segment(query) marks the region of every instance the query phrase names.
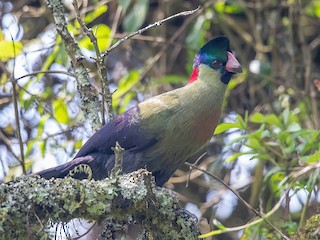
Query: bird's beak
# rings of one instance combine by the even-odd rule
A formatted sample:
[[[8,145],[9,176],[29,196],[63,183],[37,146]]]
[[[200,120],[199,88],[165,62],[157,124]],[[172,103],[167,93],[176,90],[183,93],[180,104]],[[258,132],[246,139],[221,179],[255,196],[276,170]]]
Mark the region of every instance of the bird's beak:
[[[238,61],[232,53],[228,51],[227,53],[228,55],[228,61],[227,61],[225,69],[230,72],[235,73],[242,73],[242,69],[239,62]]]

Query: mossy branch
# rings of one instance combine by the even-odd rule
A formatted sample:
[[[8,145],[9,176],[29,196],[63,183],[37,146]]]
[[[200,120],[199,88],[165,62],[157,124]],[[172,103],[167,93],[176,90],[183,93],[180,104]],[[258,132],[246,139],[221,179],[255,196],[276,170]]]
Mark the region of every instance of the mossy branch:
[[[180,208],[177,198],[168,190],[156,187],[152,175],[144,169],[132,173],[98,181],[90,180],[78,180],[71,178],[46,180],[37,176],[25,176],[0,186],[0,239],[46,239],[50,237],[46,229],[56,223],[67,222],[75,218],[81,218],[99,223],[110,220],[123,224],[133,222],[141,225],[145,232],[154,239],[165,239],[165,236],[175,239],[196,239],[199,234],[194,220]]]
[[[62,40],[65,46],[65,48],[71,60],[72,66],[74,70],[74,75],[77,81],[77,88],[80,95],[81,103],[81,109],[83,112],[92,122],[93,129],[98,130],[101,126],[100,120],[97,109],[98,104],[98,100],[95,94],[94,88],[89,81],[89,76],[84,63],[85,58],[80,49],[76,41],[68,30],[68,24],[67,20],[65,16],[65,8],[62,0],[47,0],[46,3],[49,9],[52,14],[56,29]]]

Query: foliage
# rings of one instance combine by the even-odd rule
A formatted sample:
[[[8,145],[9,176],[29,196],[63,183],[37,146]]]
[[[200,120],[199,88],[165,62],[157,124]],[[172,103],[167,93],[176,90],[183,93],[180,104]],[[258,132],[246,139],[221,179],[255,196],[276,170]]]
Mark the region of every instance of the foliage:
[[[222,123],[216,129],[217,134],[229,131],[241,131],[241,136],[232,140],[228,145],[232,145],[237,143],[242,146],[240,150],[229,156],[225,162],[231,162],[236,160],[241,156],[246,156],[251,159],[255,159],[259,162],[257,166],[264,171],[255,174],[256,177],[264,176],[262,182],[257,186],[260,199],[263,196],[264,201],[259,203],[260,211],[267,212],[271,210],[272,204],[290,189],[292,190],[292,194],[288,195],[286,205],[288,209],[292,198],[300,191],[307,191],[305,202],[309,202],[312,195],[317,190],[317,186],[319,182],[319,173],[320,169],[314,165],[319,162],[320,152],[320,132],[316,129],[302,127],[306,116],[305,117],[304,105],[300,103],[300,107],[293,110],[286,108],[279,114],[264,114],[257,112],[248,117],[247,113],[243,119],[239,114],[235,121]],[[286,219],[294,219],[294,212],[289,212],[275,221],[280,221],[283,228],[283,231],[291,235],[295,233],[299,226],[303,225],[304,215],[300,218],[285,222]],[[281,236],[276,237],[277,233],[272,233],[271,229],[259,225],[246,230],[244,239],[254,239],[257,235],[265,239],[282,239]],[[304,205],[302,214],[306,214],[308,205]],[[258,205],[255,201],[250,203],[254,205]]]
[[[22,49],[22,43],[18,41],[11,41],[5,40],[2,32],[0,30],[0,60],[3,61],[9,61],[7,60],[15,57],[20,54],[20,53]]]

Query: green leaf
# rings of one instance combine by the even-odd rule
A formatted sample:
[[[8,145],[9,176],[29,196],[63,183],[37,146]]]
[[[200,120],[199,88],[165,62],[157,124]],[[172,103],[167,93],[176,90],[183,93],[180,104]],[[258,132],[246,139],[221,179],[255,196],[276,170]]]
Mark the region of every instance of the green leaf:
[[[80,149],[82,146],[82,139],[75,141],[74,146],[75,149]]]
[[[29,156],[29,153],[30,155],[32,148],[33,150],[33,147],[36,142],[36,140],[34,139],[32,139],[28,141],[27,144],[27,149],[25,155],[25,156]]]
[[[266,182],[268,179],[269,178],[274,174],[283,170],[278,166],[273,166],[271,169],[266,172],[263,178],[264,179],[263,182]]]
[[[112,40],[111,37],[112,33],[110,28],[107,25],[103,24],[99,24],[94,27],[93,28],[93,32],[94,32],[98,42],[98,47],[100,51],[105,51],[110,45]]]
[[[288,132],[296,132],[301,130],[301,126],[297,123],[293,123],[289,124],[289,125],[287,129]]]
[[[276,127],[281,127],[281,122],[279,118],[274,114],[268,115],[266,116],[258,112],[257,112],[250,117],[250,121],[254,123],[267,123],[271,125],[278,126]]]
[[[132,0],[118,0],[118,4],[121,6],[122,6],[124,12],[126,12]]]
[[[80,47],[88,50],[92,50],[90,51],[94,50],[93,44],[92,43],[89,38],[89,37],[86,36],[82,38],[78,43]]]
[[[5,40],[1,31],[0,32],[0,61],[6,62],[8,59],[16,57],[21,51],[23,46],[21,42],[17,41],[9,41]]]
[[[123,113],[127,108],[127,107],[132,100],[136,97],[136,92],[131,91],[124,95],[121,101],[120,107],[119,105],[118,111],[119,113]]]
[[[255,131],[250,134],[250,137],[254,137],[253,138],[261,140],[262,138],[262,136],[264,132],[265,128],[265,124],[261,124],[258,130]]]
[[[246,146],[250,147],[250,148],[254,149],[254,150],[259,152],[262,151],[263,148],[261,142],[257,139],[253,137],[249,137],[251,138],[248,138],[248,143],[247,141]]]
[[[242,117],[243,116],[238,115],[236,119],[236,121],[239,125],[239,129],[246,130],[248,129],[247,122],[247,117],[246,115],[244,120]]]
[[[250,117],[250,121],[254,123],[261,123],[265,121],[265,116],[262,114],[258,112],[257,112]]]
[[[114,92],[112,96],[113,102],[113,106],[115,109],[119,108],[121,98],[126,94],[132,91],[133,87],[139,82],[140,78],[140,74],[138,70],[132,70],[128,75],[123,77],[119,82],[119,84],[118,89]]]
[[[250,159],[250,160],[257,159],[261,159],[259,160],[263,159],[266,160],[270,160],[270,156],[265,154],[257,154],[253,155]]]
[[[70,65],[70,63],[68,54],[65,48],[62,43],[59,43],[59,46],[56,52],[55,51],[56,55],[54,58],[54,62],[62,65],[66,67],[67,69]]]
[[[95,10],[91,12],[86,14],[85,19],[84,17],[84,21],[86,24],[91,22],[95,19],[100,16],[107,11],[107,5],[103,5],[99,6],[100,7],[93,9]]]
[[[222,123],[217,126],[214,132],[214,134],[220,134],[226,132],[226,131],[234,128],[239,129],[240,129],[240,127],[239,123],[233,122],[235,123],[229,122],[227,123]]]
[[[320,18],[320,1],[310,1],[310,4],[307,6],[306,11],[306,12],[309,16],[316,17]]]
[[[31,108],[35,102],[36,98],[36,96],[32,95],[24,101],[23,102],[22,106],[27,110]]]
[[[281,193],[281,191],[279,191],[279,188],[281,183],[284,179],[286,176],[284,172],[280,171],[275,173],[270,177],[268,184],[269,182],[269,186],[273,193],[274,193],[275,197],[280,197]]]
[[[70,61],[63,61],[69,58],[65,50],[65,48],[60,38],[58,37],[56,41],[56,43],[51,54],[47,57],[45,61],[41,66],[41,71],[45,71],[49,69],[53,62],[57,61],[59,63],[67,67],[67,63],[68,65]],[[38,74],[38,79],[40,79],[45,75],[42,73],[40,74]],[[57,56],[59,56],[58,60],[57,57]]]
[[[281,122],[279,118],[274,114],[273,114],[266,116],[265,121],[265,122],[271,125],[277,126],[277,127],[281,128]]]
[[[200,15],[197,19],[191,30],[186,39],[186,41],[188,45],[191,49],[199,49],[205,42],[205,32],[203,28],[205,21],[206,20],[204,15]]]
[[[46,122],[49,118],[49,115],[47,114],[43,114],[40,119],[37,130],[38,130],[38,137],[42,137],[43,132],[44,130],[44,126]]]
[[[229,163],[235,160],[239,157],[243,155],[252,154],[253,154],[251,151],[249,152],[239,152],[232,155],[228,157],[225,161],[227,163]]]
[[[228,92],[234,89],[238,86],[245,82],[247,79],[247,74],[246,70],[243,70],[243,74],[240,75],[234,78],[233,79],[233,80],[229,82],[227,90],[228,90]]]
[[[243,8],[239,5],[226,3],[226,1],[217,1],[215,5],[214,6],[216,11],[220,13],[237,14],[241,13],[243,12]]]
[[[283,118],[284,125],[287,125],[289,123],[290,115],[290,111],[288,108],[284,110],[282,114]]]
[[[145,20],[146,16],[148,10],[149,2],[148,0],[137,0],[135,6],[134,4],[133,8],[125,18],[123,23],[125,31],[130,32],[136,31],[137,30],[141,27]]]
[[[237,137],[226,144],[230,146],[235,143],[240,143],[241,141],[245,141],[245,140],[247,141],[250,137],[250,135],[246,134],[244,134],[239,137]]]
[[[292,235],[296,234],[298,230],[298,226],[297,222],[292,221],[288,220],[290,221],[285,222],[282,227],[283,230],[284,228],[285,232],[286,232],[290,235]]]
[[[53,101],[53,114],[56,120],[60,123],[67,124],[70,120],[67,109],[67,105],[60,99]]]
[[[98,47],[100,51],[105,51],[110,45],[112,40],[111,37],[111,30],[107,25],[103,24],[98,24],[92,28],[92,30],[94,34],[97,39]],[[94,47],[89,37],[86,36],[79,41],[79,46],[82,48],[90,50],[94,50]]]
[[[301,157],[301,160],[304,162],[309,163],[313,163],[320,162],[320,151],[318,152],[317,152],[314,154],[306,156]]]
[[[261,139],[262,138],[270,137],[271,136],[271,132],[268,130],[264,130],[261,135]]]

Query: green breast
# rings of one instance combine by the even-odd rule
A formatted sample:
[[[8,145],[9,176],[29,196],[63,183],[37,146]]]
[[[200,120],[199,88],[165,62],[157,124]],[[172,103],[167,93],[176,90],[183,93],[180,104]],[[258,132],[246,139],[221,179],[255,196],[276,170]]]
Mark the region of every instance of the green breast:
[[[215,128],[219,121],[224,94],[227,86],[221,82],[219,78],[220,74],[205,66],[200,66],[199,77],[200,79],[191,84],[175,90],[152,98],[140,104],[141,118],[143,129],[159,140],[150,151],[150,154],[156,155],[176,161],[184,161],[206,143],[212,136]]]

